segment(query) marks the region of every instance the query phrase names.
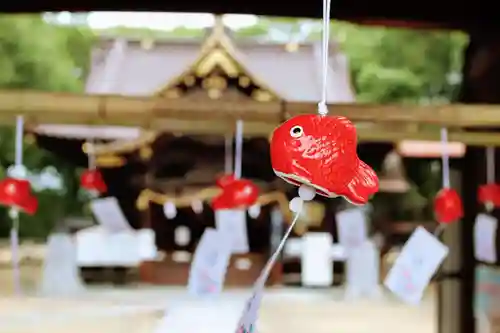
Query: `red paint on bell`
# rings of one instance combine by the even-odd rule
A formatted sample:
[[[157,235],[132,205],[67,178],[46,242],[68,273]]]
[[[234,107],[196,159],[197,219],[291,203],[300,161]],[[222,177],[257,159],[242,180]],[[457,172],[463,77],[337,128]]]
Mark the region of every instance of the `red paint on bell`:
[[[214,198],[212,202],[212,207],[214,210],[225,209],[246,209],[256,203],[259,193],[258,187],[252,181],[245,179],[236,179],[222,187],[222,193]]]
[[[373,169],[359,159],[357,155],[357,141],[356,130],[352,122],[344,117],[336,116],[302,115],[290,119],[275,129],[271,139],[271,160],[274,172],[286,181],[297,186],[304,184],[314,187],[319,195],[330,197],[342,196],[351,203],[361,205],[366,203],[372,195],[378,191],[379,181],[377,176]]]
[[[216,179],[216,185],[221,188],[223,188],[236,180],[236,178],[234,174],[224,174]]]
[[[0,204],[5,206],[12,207],[16,208],[31,215],[32,215],[36,212],[38,205],[36,197],[32,196],[31,191],[30,183],[24,179],[6,178],[0,182]]]
[[[463,217],[463,207],[461,199],[458,193],[454,189],[446,188],[442,188],[437,194],[434,200],[434,209],[437,221],[444,224],[449,224],[457,221]]]
[[[81,186],[85,189],[91,191],[96,191],[100,193],[103,193],[107,191],[107,187],[103,179],[102,175],[100,171],[96,169],[86,169],[82,174],[80,180]]]
[[[26,213],[30,215],[34,215],[36,213],[38,206],[38,201],[36,197],[31,195],[25,199],[18,207],[19,208],[21,209]]]
[[[481,185],[478,190],[478,201],[483,204],[485,205],[489,203],[490,203],[495,207],[500,207],[500,185],[498,184],[484,184],[486,185]]]
[[[7,206],[18,206],[31,195],[31,191],[29,182],[27,180],[23,179],[6,178],[0,182],[0,204]]]

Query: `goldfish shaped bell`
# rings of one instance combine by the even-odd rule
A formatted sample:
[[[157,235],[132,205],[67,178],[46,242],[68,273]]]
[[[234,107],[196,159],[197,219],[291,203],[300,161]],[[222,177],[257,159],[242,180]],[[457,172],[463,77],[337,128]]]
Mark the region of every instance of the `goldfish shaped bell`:
[[[486,206],[489,211],[496,207],[500,206],[500,184],[486,184],[479,187],[478,192],[478,201]]]
[[[298,186],[304,184],[314,188],[317,194],[329,198],[341,196],[353,204],[362,205],[366,203],[372,195],[378,191],[379,185],[379,180],[374,170],[357,157],[357,141],[356,130],[352,122],[345,117],[316,115],[311,114],[297,116],[288,120],[276,128],[272,136],[270,146],[272,167],[277,176],[294,185]]]
[[[81,187],[89,191],[95,191],[99,193],[103,193],[107,191],[107,187],[102,175],[100,171],[96,169],[87,169],[81,174],[80,181]]]
[[[36,211],[38,207],[38,202],[36,198],[32,195],[30,183],[26,179],[6,178],[0,182],[0,205],[3,205],[16,208],[29,214],[29,215],[33,215]]]
[[[437,221],[444,224],[449,224],[455,222],[463,217],[463,207],[462,202],[458,193],[454,189],[446,188],[442,188],[437,194],[434,201],[434,209]]]
[[[259,193],[258,187],[252,182],[246,179],[235,179],[221,186],[223,192],[212,200],[212,206],[214,210],[225,209],[239,209],[241,208],[246,209],[256,203]]]

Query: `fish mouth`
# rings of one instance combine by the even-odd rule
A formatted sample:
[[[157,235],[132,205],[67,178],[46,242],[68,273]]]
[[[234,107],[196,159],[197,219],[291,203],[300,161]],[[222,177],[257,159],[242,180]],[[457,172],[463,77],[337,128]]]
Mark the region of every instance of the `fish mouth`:
[[[289,183],[296,186],[306,185],[314,188],[315,189],[317,194],[325,197],[332,198],[337,197],[338,195],[332,192],[330,192],[326,189],[309,181],[308,179],[292,174],[288,174],[274,170],[274,171],[276,175],[284,180]]]

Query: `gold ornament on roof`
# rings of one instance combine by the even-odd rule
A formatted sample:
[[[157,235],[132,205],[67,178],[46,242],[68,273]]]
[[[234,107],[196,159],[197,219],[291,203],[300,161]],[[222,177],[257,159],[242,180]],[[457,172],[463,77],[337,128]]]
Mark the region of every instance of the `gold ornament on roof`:
[[[272,101],[273,97],[269,92],[259,89],[257,89],[252,92],[252,98],[257,101],[260,102],[268,102]]]
[[[185,85],[189,87],[193,86],[196,82],[196,78],[192,75],[188,75],[186,76],[185,76],[183,81]]]
[[[151,147],[149,146],[144,146],[140,148],[139,153],[140,158],[145,161],[149,160],[152,156],[153,155],[153,151]]]
[[[248,77],[244,76],[240,76],[238,80],[238,83],[240,87],[245,88],[249,87],[251,83],[251,81]]]
[[[183,73],[169,81],[157,94],[164,96],[166,91],[170,91],[183,82],[188,86],[192,79],[193,74],[201,78],[209,76],[215,71],[221,70],[224,77],[237,78],[241,76],[238,84],[243,88],[248,87],[252,82],[255,86],[259,86],[266,94],[258,94],[255,100],[266,101],[278,100],[281,99],[278,94],[271,89],[266,83],[253,75],[246,69],[245,63],[239,60],[242,58],[230,37],[226,34],[224,23],[221,15],[215,16],[215,23],[210,34],[201,46],[200,54],[190,67],[186,69]],[[204,88],[211,99],[216,99],[220,98],[225,88],[219,87],[217,90],[209,91],[215,87]],[[174,94],[172,98],[179,98],[182,94]]]
[[[175,99],[180,98],[180,97],[182,93],[180,89],[178,88],[171,88],[173,89],[166,90],[163,94],[164,97],[170,99]]]

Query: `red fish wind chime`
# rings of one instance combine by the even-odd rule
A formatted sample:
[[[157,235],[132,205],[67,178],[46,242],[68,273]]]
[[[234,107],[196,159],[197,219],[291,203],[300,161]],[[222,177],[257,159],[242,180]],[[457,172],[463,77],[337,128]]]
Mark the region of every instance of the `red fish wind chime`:
[[[448,133],[446,128],[441,128],[441,142],[443,147],[442,158],[442,179],[443,185],[441,190],[437,194],[434,201],[434,206],[435,216],[438,222],[443,226],[457,221],[463,217],[463,207],[461,199],[458,193],[450,185],[450,175],[449,158],[447,150],[448,138]],[[437,229],[441,231],[441,228]]]
[[[239,119],[236,124],[236,147],[234,163],[235,167],[234,173],[229,174],[231,159],[229,154],[226,155],[226,174],[220,177],[216,181],[216,185],[223,191],[212,200],[212,208],[215,210],[232,209],[247,209],[256,203],[259,195],[259,188],[250,180],[241,178],[242,168],[243,134],[243,122]],[[230,151],[231,147],[226,146],[226,154]]]
[[[19,213],[22,212],[33,216],[36,212],[38,207],[38,200],[32,193],[30,183],[27,179],[28,173],[26,169],[23,165],[23,142],[24,120],[23,116],[18,116],[16,123],[15,165],[11,175],[0,182],[0,205],[10,207],[11,209],[9,214],[12,220],[12,225],[10,233],[14,287],[17,294],[21,294],[21,280],[19,264],[19,242],[18,237],[20,218]]]
[[[291,118],[275,129],[272,135],[270,147],[272,167],[277,176],[294,185],[301,186],[304,200],[311,200],[316,194],[329,198],[340,196],[352,203],[358,205],[366,204],[371,196],[377,192],[379,184],[378,178],[373,169],[358,158],[357,153],[357,140],[356,129],[353,123],[345,117],[328,115],[327,100],[329,61],[328,47],[329,41],[329,20],[330,6],[329,1],[325,1],[324,8],[323,44],[322,57],[322,98],[318,105],[318,114],[302,115]]]
[[[486,210],[491,211],[496,208],[500,207],[500,185],[495,183],[495,147],[486,147],[486,176],[487,180],[486,184],[480,186],[478,190],[478,201],[485,206]]]
[[[354,204],[361,205],[367,203],[371,195],[378,191],[378,177],[372,169],[358,158],[356,129],[351,121],[344,117],[328,115],[327,100],[329,61],[329,45],[330,0],[323,0],[322,68],[322,98],[318,105],[318,115],[302,115],[291,118],[275,129],[270,140],[270,150],[272,167],[276,175],[287,182],[299,187],[298,196],[291,200],[289,206],[295,215],[276,249],[266,264],[264,269],[254,285],[252,296],[247,302],[244,312],[239,321],[236,333],[251,333],[256,323],[256,318],[265,283],[274,265],[301,213],[304,201],[312,200],[316,194],[329,198],[341,196]]]
[[[25,179],[27,171],[22,163],[23,141],[23,136],[24,120],[22,116],[17,116],[16,133],[16,149],[14,173],[18,174],[19,178],[15,177],[9,177],[0,181],[0,204],[31,215],[36,213],[38,206],[38,201],[31,191],[31,187],[29,181]]]
[[[95,155],[93,151],[94,147],[92,146],[91,148],[87,148],[88,164],[89,164],[88,169],[84,171],[81,175],[80,179],[80,183],[81,187],[88,191],[92,193],[101,194],[107,192],[107,187],[101,172],[96,168],[95,161]]]

